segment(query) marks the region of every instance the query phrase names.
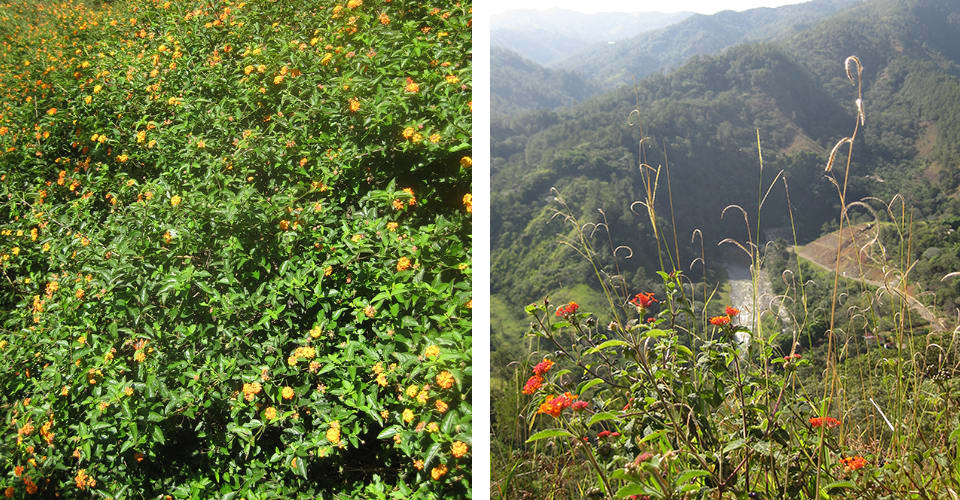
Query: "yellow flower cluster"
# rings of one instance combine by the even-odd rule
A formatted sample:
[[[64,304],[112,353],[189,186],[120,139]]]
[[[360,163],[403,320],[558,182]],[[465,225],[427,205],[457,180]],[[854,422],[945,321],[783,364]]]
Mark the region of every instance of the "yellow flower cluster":
[[[326,438],[330,443],[334,444],[338,444],[340,441],[341,434],[339,421],[334,421],[329,424],[329,427],[325,434]]]
[[[446,371],[441,371],[436,377],[436,381],[439,386],[444,389],[448,389],[452,387],[455,381],[453,376],[450,372]]]
[[[441,464],[431,470],[431,476],[433,480],[439,480],[448,473],[448,469],[445,464]]]
[[[451,446],[451,454],[456,458],[460,458],[464,456],[468,452],[469,448],[467,444],[460,441],[454,441]]]
[[[295,349],[293,353],[287,358],[288,365],[295,367],[300,359],[311,360],[316,356],[316,348],[309,346],[302,346]],[[320,327],[315,327],[311,331],[311,336],[314,336],[314,330],[318,330]]]
[[[96,481],[86,473],[86,469],[81,469],[76,473],[75,479],[76,485],[78,489],[92,488],[96,486]]]
[[[244,397],[247,401],[253,401],[256,395],[261,392],[262,388],[261,384],[258,382],[254,382],[252,383],[244,383],[242,389]]]

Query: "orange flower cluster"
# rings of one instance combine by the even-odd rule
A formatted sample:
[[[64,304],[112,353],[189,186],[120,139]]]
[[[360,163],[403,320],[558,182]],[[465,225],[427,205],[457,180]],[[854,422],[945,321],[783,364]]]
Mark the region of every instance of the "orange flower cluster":
[[[852,457],[845,457],[840,459],[840,462],[845,465],[847,470],[857,470],[862,468],[866,465],[866,461],[863,457],[859,456]]]
[[[541,362],[536,365],[533,369],[534,374],[538,376],[544,376],[547,371],[556,363],[546,358],[544,358]]]
[[[448,473],[448,467],[444,464],[440,464],[439,466],[435,467],[431,470],[431,476],[433,480],[438,480]]]
[[[541,387],[544,381],[544,376],[555,363],[545,357],[541,362],[534,366],[533,371],[533,376],[530,377],[522,390],[523,394],[532,395]]]
[[[546,413],[558,419],[563,410],[571,406],[578,396],[574,395],[569,392],[566,392],[562,395],[556,396],[552,395],[548,395],[545,400],[540,406],[537,413]]]
[[[530,377],[523,388],[522,393],[528,395],[532,395],[541,387],[544,380],[542,377],[534,375]]]
[[[838,419],[831,417],[813,417],[808,420],[810,425],[815,428],[823,426],[830,428],[836,427],[840,425],[840,421]]]
[[[417,93],[419,90],[419,85],[415,82],[414,82],[412,78],[408,77],[406,79],[407,84],[406,82],[405,90],[408,92],[413,93]]]
[[[730,323],[730,316],[715,316],[711,317],[709,321],[711,325],[718,326],[724,326]]]
[[[645,293],[637,293],[633,299],[629,302],[639,309],[645,309],[650,307],[654,303],[658,302],[654,297],[654,292],[647,292]]]
[[[558,307],[555,314],[559,317],[566,318],[576,313],[579,307],[579,306],[576,302],[570,301],[568,304]]]
[[[76,485],[78,489],[92,488],[96,486],[96,481],[91,477],[87,474],[85,469],[81,469],[76,473],[75,479]]]
[[[436,377],[436,381],[439,386],[444,389],[448,389],[452,387],[455,381],[454,377],[450,372],[446,371],[441,371]]]
[[[730,324],[731,320],[739,314],[739,309],[730,306],[726,306],[725,311],[725,316],[717,316],[711,317],[709,321],[711,325],[718,326],[725,326]]]
[[[261,392],[262,388],[261,384],[258,382],[254,382],[252,383],[244,383],[242,389],[244,397],[247,401],[253,401],[256,395]]]
[[[460,458],[464,456],[468,451],[468,445],[460,441],[453,441],[451,448],[451,454],[456,458]]]

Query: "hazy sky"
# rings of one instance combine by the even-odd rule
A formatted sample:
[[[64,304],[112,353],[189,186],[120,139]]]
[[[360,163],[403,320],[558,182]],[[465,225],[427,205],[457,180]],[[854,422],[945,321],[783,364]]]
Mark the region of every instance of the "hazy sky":
[[[554,7],[570,10],[589,13],[600,12],[633,12],[646,11],[667,12],[690,11],[705,14],[711,14],[724,10],[731,10],[740,11],[758,7],[775,7],[784,5],[802,3],[807,0],[647,0],[610,0],[589,2],[581,0],[493,0],[486,3],[490,13],[495,14],[508,10],[523,9],[546,9]]]

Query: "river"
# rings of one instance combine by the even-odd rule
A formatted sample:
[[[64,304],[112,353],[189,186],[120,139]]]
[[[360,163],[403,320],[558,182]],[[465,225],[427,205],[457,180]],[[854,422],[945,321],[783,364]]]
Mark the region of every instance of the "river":
[[[754,281],[751,275],[749,260],[741,254],[727,256],[719,261],[727,273],[730,290],[729,305],[741,310],[738,316],[738,323],[755,331]],[[769,310],[773,294],[772,287],[766,273],[761,273],[758,282],[757,306],[761,311]],[[737,337],[741,343],[749,341],[749,335],[744,333],[738,333]],[[781,309],[780,314],[782,320],[789,320],[789,315]]]

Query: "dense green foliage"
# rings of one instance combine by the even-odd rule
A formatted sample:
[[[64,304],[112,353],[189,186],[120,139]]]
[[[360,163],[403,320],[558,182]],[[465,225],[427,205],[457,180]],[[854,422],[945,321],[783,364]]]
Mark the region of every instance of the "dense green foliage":
[[[494,47],[491,51],[491,110],[500,117],[506,114],[513,114],[524,111],[558,108],[576,103],[588,95],[589,90],[583,78],[572,72],[548,69],[531,62],[508,50]]]
[[[471,9],[468,3],[353,0],[344,3],[296,1],[258,2],[70,1],[0,3],[0,340],[0,488],[10,496],[236,498],[446,498],[470,496],[471,184]]]

